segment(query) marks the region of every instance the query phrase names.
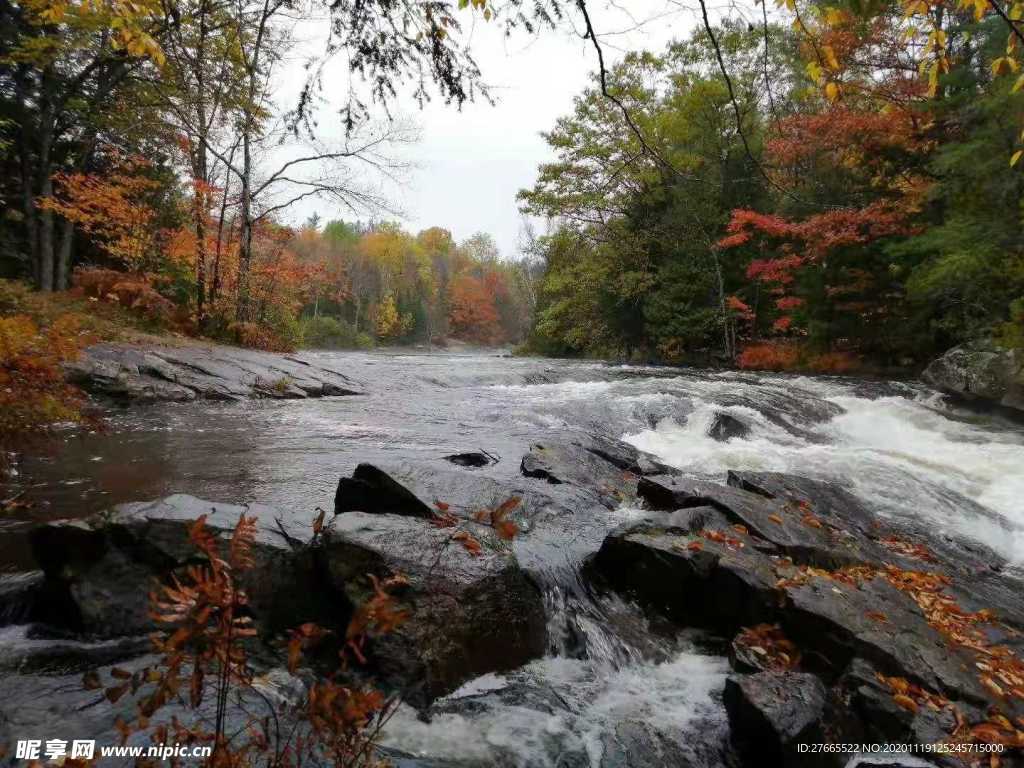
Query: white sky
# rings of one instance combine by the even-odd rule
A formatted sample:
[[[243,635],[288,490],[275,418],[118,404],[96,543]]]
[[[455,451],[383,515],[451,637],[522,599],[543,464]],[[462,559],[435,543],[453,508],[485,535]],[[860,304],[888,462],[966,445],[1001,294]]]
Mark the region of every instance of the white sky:
[[[404,150],[404,157],[414,164],[404,185],[387,184],[385,191],[403,215],[400,222],[414,232],[434,225],[449,229],[458,241],[482,230],[493,235],[504,255],[516,254],[522,222],[515,198],[519,189],[533,185],[538,165],[554,157],[539,133],[552,127],[557,117],[572,111],[572,98],[583,90],[598,63],[591,43],[564,31],[542,30],[534,39],[521,34],[506,40],[499,24],[478,19],[471,29],[474,54],[497,103],[494,107],[481,100],[464,106],[461,112],[436,100],[420,111],[410,97],[398,105],[403,114],[420,127],[420,141]],[[610,6],[606,0],[594,0],[590,10],[609,64],[621,56],[621,51],[639,49],[662,50],[669,40],[686,36],[695,23],[695,15],[666,0],[624,0],[624,4]],[[283,72],[276,99],[279,103],[301,85],[303,74],[297,63],[306,53],[316,51],[316,43],[308,39],[297,47],[291,63]],[[334,210],[327,203],[313,201],[297,205],[287,217],[296,224],[315,211],[324,220],[353,217],[349,212]],[[331,124],[337,105],[329,105],[321,113],[320,126],[324,134],[341,132]],[[324,95],[330,101],[331,74],[327,74]]]

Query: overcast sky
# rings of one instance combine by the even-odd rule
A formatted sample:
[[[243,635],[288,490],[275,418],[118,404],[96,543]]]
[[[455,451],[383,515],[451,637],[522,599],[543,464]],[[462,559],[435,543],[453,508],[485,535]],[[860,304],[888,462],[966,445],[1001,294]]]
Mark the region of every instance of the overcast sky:
[[[492,106],[483,101],[465,105],[461,111],[435,101],[421,110],[408,98],[399,105],[404,115],[419,127],[420,141],[403,152],[414,165],[403,185],[388,184],[387,195],[403,213],[402,224],[414,232],[432,226],[447,228],[459,241],[480,230],[493,234],[504,256],[516,253],[522,221],[515,198],[518,190],[533,184],[538,164],[553,158],[540,133],[551,128],[557,117],[572,111],[572,99],[588,84],[588,74],[597,67],[593,46],[566,31],[543,31],[535,38],[518,35],[506,40],[498,24],[480,19],[471,28],[473,51],[498,104]],[[662,0],[628,0],[629,12],[594,0],[590,11],[609,59],[621,57],[621,50],[644,48],[660,51],[670,39],[687,35],[694,22],[694,15]],[[277,100],[286,103],[304,79],[299,63],[307,51],[316,51],[317,43],[308,30],[304,41],[296,46],[291,65],[282,71]],[[298,205],[288,217],[295,224],[315,211],[324,219],[353,217],[321,201]],[[332,131],[333,111],[325,106],[320,122],[323,132]],[[324,96],[330,100],[331,74],[327,75]]]

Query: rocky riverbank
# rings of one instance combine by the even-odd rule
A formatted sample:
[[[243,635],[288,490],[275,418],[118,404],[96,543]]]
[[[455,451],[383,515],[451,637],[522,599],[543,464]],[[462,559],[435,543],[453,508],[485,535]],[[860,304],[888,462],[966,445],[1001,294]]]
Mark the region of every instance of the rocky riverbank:
[[[188,521],[205,513],[212,528],[225,533],[243,512],[257,515],[260,527],[254,569],[245,582],[266,670],[281,666],[280,638],[287,629],[311,620],[340,633],[372,589],[372,580],[402,576],[406,584],[396,595],[409,621],[368,648],[369,669],[419,711],[421,723],[524,704],[556,714],[570,706],[556,694],[515,682],[516,670],[546,655],[552,643],[550,579],[531,554],[530,539],[550,525],[580,531],[624,505],[637,510],[635,517],[593,544],[580,533],[583,590],[632,600],[664,634],[698,631],[728,651],[730,668],[723,691],[709,694],[728,712],[728,730],[652,721],[599,736],[600,747],[564,752],[559,762],[522,763],[510,757],[506,765],[840,766],[849,755],[800,752],[802,743],[1000,744],[1002,765],[1020,765],[1024,736],[1023,589],[1003,558],[978,544],[891,522],[838,485],[777,473],[731,472],[723,484],[678,475],[632,447],[604,439],[534,445],[520,460],[517,479],[500,482],[477,472],[491,454],[452,454],[445,469],[363,464],[339,482],[333,517],[315,542],[308,513],[217,504],[181,495],[150,503],[125,505],[85,521],[59,521],[37,526],[30,537],[42,574],[22,580],[1,599],[66,637],[102,637],[105,643],[127,643],[151,629],[144,585],[179,574],[193,556],[187,537]],[[496,672],[510,672],[505,688],[445,698],[468,681]],[[503,536],[481,513],[517,498],[507,515],[515,537]],[[10,728],[28,733],[35,713],[6,712]],[[944,765],[964,765],[954,755],[929,753],[926,759]],[[490,758],[428,765],[494,766]]]

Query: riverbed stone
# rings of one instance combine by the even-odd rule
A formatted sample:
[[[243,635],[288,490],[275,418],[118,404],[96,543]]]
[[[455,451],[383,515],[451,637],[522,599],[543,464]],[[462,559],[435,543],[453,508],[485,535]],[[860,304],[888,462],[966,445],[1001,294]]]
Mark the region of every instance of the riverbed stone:
[[[748,435],[750,430],[749,426],[739,419],[725,412],[716,412],[708,431],[708,435],[713,439],[717,441],[724,442],[736,438],[742,438]]]
[[[363,463],[357,466],[350,478],[340,478],[336,493],[334,511],[336,515],[347,512],[356,511],[371,513],[391,514],[430,519],[434,517],[434,508],[427,504],[386,472],[371,464]]]
[[[355,511],[370,513],[387,513],[430,519],[443,510],[444,514],[462,520],[473,520],[481,511],[492,510],[513,498],[519,500],[505,518],[517,525],[521,532],[529,532],[539,517],[555,518],[571,514],[570,503],[575,500],[573,486],[538,484],[527,478],[516,476],[509,480],[492,477],[484,471],[470,472],[452,466],[446,461],[422,462],[397,461],[358,465],[349,477],[340,478],[335,500],[335,513],[339,515]]]
[[[871,538],[876,534],[877,517],[852,495],[833,485],[803,478],[784,480],[784,476],[768,473],[730,473],[727,485],[674,475],[659,475],[641,478],[636,492],[652,509],[665,510],[683,509],[698,506],[712,506],[719,510],[733,523],[745,527],[759,539],[769,543],[796,562],[828,567],[858,564],[880,564],[890,555]]]
[[[607,584],[683,626],[706,626],[724,633],[761,623],[774,624],[801,651],[801,671],[815,675],[827,686],[839,686],[850,701],[849,669],[865,665],[882,674],[906,679],[979,715],[991,707],[1014,719],[1024,713],[1019,699],[1000,696],[983,684],[977,663],[988,657],[950,638],[909,592],[897,588],[891,580],[913,572],[940,577],[941,589],[967,611],[987,610],[994,619],[982,623],[988,645],[1004,645],[1019,655],[1023,649],[1016,626],[1021,619],[1019,582],[1003,568],[1004,562],[988,549],[935,533],[881,520],[860,500],[839,486],[815,480],[772,473],[730,472],[727,486],[674,476],[643,477],[637,492],[651,506],[676,519],[676,526],[647,522],[628,525],[610,534],[591,564],[599,584]],[[886,726],[873,720],[888,717],[893,693],[857,685],[862,700],[862,729],[881,735]],[[921,713],[906,737],[935,740],[948,723]],[[833,736],[841,724],[831,715]],[[808,514],[819,524],[808,525]]]
[[[382,581],[400,576],[404,584],[394,591],[400,609],[407,612],[407,620],[391,632],[374,639],[372,648],[373,664],[388,681],[402,688],[405,700],[419,706],[455,689],[463,682],[489,672],[509,670],[543,654],[546,647],[546,625],[540,588],[520,567],[510,546],[482,525],[466,531],[481,546],[477,553],[458,539],[454,528],[439,527],[426,520],[390,514],[347,513],[334,519],[321,550],[326,577],[333,588],[343,592],[352,604],[359,605],[373,595],[373,577]]]
[[[362,386],[346,375],[318,361],[315,356],[279,354],[219,345],[188,344],[181,346],[159,346],[144,348],[125,344],[105,343],[91,346],[66,365],[68,379],[92,394],[129,402],[187,401],[199,399],[233,401],[255,398],[284,399],[361,394]]]

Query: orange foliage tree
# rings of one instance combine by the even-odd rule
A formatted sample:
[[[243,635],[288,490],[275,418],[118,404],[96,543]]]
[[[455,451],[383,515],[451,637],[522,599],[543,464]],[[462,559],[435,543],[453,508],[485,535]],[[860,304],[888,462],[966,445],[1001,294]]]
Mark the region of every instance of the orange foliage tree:
[[[54,175],[56,195],[38,201],[41,208],[55,212],[75,224],[80,231],[91,236],[99,247],[112,259],[134,272],[154,268],[158,263],[162,233],[158,224],[158,213],[146,200],[161,184],[145,174],[152,165],[140,157],[122,160],[117,159],[112,169],[102,174],[68,173],[61,172]]]
[[[484,281],[469,274],[461,274],[454,279],[451,286],[449,321],[453,335],[459,338],[485,344],[495,343],[501,340],[502,335],[494,295],[488,288]]]
[[[65,380],[62,364],[75,358],[87,339],[81,332],[77,319],[70,315],[61,316],[43,331],[31,318],[23,315],[0,317],[0,478],[4,474],[9,451],[50,430],[55,423],[83,420],[84,394]]]

